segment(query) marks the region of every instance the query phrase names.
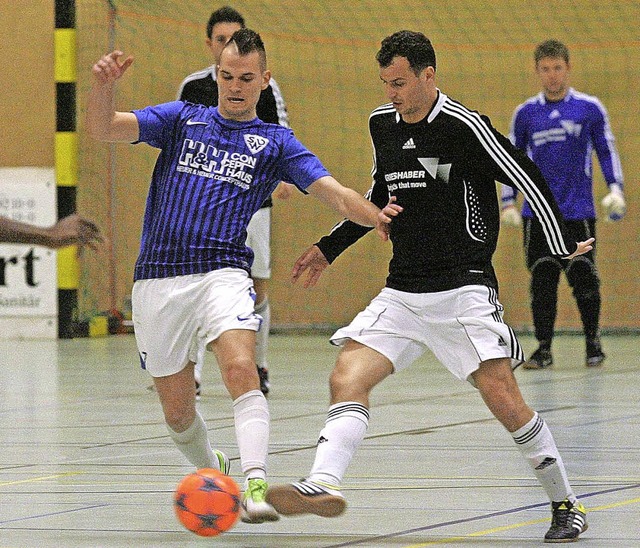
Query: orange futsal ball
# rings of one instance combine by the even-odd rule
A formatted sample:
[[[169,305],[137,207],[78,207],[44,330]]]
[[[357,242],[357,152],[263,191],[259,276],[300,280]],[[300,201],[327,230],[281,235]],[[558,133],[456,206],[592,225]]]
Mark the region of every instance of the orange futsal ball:
[[[240,511],[240,490],[238,484],[230,477],[215,469],[205,468],[188,475],[181,480],[176,489],[174,496],[174,508],[178,519],[187,529],[200,536],[215,536],[230,529],[237,521]]]

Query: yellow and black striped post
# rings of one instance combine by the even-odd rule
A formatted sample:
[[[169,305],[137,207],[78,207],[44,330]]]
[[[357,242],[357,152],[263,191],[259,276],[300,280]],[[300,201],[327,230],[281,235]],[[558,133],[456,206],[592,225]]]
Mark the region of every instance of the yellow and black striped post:
[[[62,218],[76,211],[76,192],[78,173],[78,143],[76,129],[76,53],[75,0],[55,0],[54,69],[56,91],[56,131],[54,149],[57,196],[58,219]],[[74,336],[77,317],[80,269],[76,245],[58,250],[58,338],[70,338]]]

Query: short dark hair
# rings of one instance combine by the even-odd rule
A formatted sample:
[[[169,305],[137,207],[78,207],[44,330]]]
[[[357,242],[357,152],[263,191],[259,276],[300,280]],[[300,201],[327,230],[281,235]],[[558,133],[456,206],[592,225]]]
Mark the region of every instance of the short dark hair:
[[[430,40],[423,33],[405,30],[401,30],[383,39],[381,43],[381,47],[376,56],[376,58],[381,68],[387,68],[392,62],[394,57],[398,56],[407,58],[411,68],[416,75],[420,73],[425,67],[431,66],[436,70],[436,57],[435,52]]]
[[[263,41],[258,33],[248,28],[243,28],[234,32],[233,34],[225,46],[225,49],[232,44],[235,44],[241,57],[245,56],[255,51],[259,53],[262,66],[262,70],[266,70],[266,51]]]
[[[213,27],[217,24],[222,22],[227,23],[238,23],[243,28],[245,28],[245,21],[242,15],[235,9],[229,6],[224,6],[211,13],[210,17],[207,24],[207,38],[211,39],[213,31]]]
[[[536,65],[542,59],[547,57],[554,58],[562,58],[565,62],[569,63],[569,51],[566,45],[559,41],[558,40],[550,39],[539,44],[534,51],[534,58]]]

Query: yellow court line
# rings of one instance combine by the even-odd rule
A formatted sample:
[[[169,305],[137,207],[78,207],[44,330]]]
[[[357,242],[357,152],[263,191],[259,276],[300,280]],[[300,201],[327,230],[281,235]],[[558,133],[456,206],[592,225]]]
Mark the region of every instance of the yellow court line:
[[[45,476],[41,477],[22,480],[13,481],[5,482],[0,482],[0,487],[20,484],[37,482],[66,477],[83,474],[87,472],[69,472],[50,476]]]
[[[500,532],[546,522],[550,521],[550,518],[544,518],[542,519],[532,520],[511,525],[503,526],[467,534],[462,536],[451,537],[418,544],[408,545],[403,548],[424,548],[422,547],[438,544],[443,544],[466,540],[470,538],[483,536],[498,532]],[[588,512],[600,511],[631,504],[640,503],[640,498],[636,498],[591,508],[588,508]]]

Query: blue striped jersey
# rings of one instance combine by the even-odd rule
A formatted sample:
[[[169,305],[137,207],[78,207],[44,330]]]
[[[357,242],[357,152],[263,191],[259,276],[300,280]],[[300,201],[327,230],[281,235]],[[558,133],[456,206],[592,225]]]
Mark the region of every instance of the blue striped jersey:
[[[161,149],[152,176],[143,223],[140,253],[135,265],[134,280],[202,273],[228,267],[240,268],[250,272],[254,252],[245,244],[247,226],[252,216],[281,180],[289,181],[303,191],[318,179],[329,174],[320,161],[295,138],[291,130],[276,124],[267,124],[256,118],[248,123],[224,119],[216,108],[176,101],[133,111],[139,123],[140,132],[139,141]]]
[[[515,109],[510,130],[510,139],[517,148],[526,151],[542,172],[551,189],[565,219],[570,220],[579,220],[595,218],[592,157],[595,149],[607,185],[616,184],[623,186],[623,176],[619,157],[605,106],[595,97],[582,93],[570,88],[565,98],[556,102],[548,101],[542,92],[526,101]],[[513,188],[502,187],[502,204],[510,203],[516,198]],[[529,202],[525,201],[522,213],[525,217],[533,217]]]

